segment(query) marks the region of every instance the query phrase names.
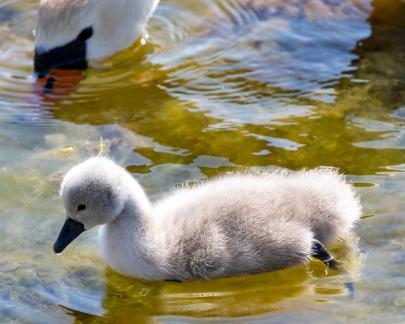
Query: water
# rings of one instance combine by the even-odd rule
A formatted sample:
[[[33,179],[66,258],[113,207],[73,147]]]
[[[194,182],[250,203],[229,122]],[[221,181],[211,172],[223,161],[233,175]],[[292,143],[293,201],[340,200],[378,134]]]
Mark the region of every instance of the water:
[[[399,0],[306,1],[184,0],[163,1],[148,27],[149,38],[144,46],[141,42],[78,77],[73,75],[57,78],[54,94],[41,94],[32,73],[33,35],[38,1],[1,0],[0,8],[0,321],[34,322],[139,321],[188,322],[193,319],[210,318],[221,322],[234,319],[262,322],[405,322],[405,224],[402,217],[405,206],[405,41],[405,3]],[[285,167],[293,169],[320,166],[339,167],[356,186],[364,207],[364,216],[357,229],[362,257],[357,255],[352,263],[361,263],[352,278],[354,290],[351,297],[347,276],[325,269],[319,262],[282,271],[243,278],[222,279],[210,282],[172,283],[148,282],[123,277],[110,270],[98,255],[95,231],[83,234],[62,256],[54,256],[51,248],[63,221],[63,207],[57,191],[62,176],[72,165],[98,152],[101,136],[108,154],[132,172],[153,198],[183,182],[205,179],[220,173],[251,167]],[[344,247],[337,247],[335,253],[344,255]]]

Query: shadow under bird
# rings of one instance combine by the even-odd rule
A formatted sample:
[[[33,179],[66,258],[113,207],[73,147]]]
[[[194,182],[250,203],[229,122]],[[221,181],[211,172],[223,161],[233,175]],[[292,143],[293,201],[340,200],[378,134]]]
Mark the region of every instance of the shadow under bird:
[[[312,256],[333,267],[338,265],[325,246],[350,233],[361,212],[361,207],[352,187],[334,170],[317,169],[305,171],[248,172],[220,177],[192,186],[182,187],[172,191],[156,202],[150,202],[140,184],[124,169],[107,158],[95,157],[73,167],[64,177],[60,191],[66,211],[66,221],[54,246],[54,251],[59,254],[81,233],[98,225],[102,226],[99,235],[101,252],[107,263],[114,269],[124,275],[155,280],[174,280],[178,281],[237,276],[270,271],[308,262]]]

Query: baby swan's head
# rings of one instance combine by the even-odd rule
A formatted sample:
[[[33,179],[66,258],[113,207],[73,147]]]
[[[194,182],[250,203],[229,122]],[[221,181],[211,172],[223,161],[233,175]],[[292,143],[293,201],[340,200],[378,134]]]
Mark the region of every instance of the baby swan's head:
[[[108,223],[115,220],[117,216],[121,213],[128,198],[128,177],[130,177],[125,170],[106,158],[96,157],[88,160],[72,168],[65,176],[62,183],[60,193],[63,199],[66,213],[66,220],[57,240],[54,245],[54,249],[55,253],[60,253],[77,237],[84,231],[89,229],[97,225]]]
[[[160,0],[41,0],[39,10],[38,24],[36,29],[35,50],[35,72],[41,75],[46,75],[51,68],[74,69],[86,69],[90,60],[110,56],[119,51],[130,46],[140,35],[157,5]]]

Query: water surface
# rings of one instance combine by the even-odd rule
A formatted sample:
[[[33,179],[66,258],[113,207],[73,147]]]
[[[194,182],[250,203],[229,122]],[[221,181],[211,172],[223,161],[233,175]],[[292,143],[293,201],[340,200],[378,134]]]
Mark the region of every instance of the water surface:
[[[0,7],[0,321],[34,322],[137,321],[187,322],[201,318],[284,322],[405,322],[405,223],[402,218],[405,207],[405,44],[405,3],[399,0],[384,1],[212,0],[168,0],[162,2],[149,25],[146,45],[139,42],[129,49],[87,71],[80,82],[67,78],[57,83],[55,93],[43,94],[32,73],[33,45],[38,1],[2,0]],[[300,169],[321,166],[337,166],[356,186],[364,207],[364,215],[357,229],[361,254],[350,255],[353,245],[336,247],[335,253],[347,259],[353,271],[352,278],[329,270],[314,260],[310,265],[255,276],[179,284],[140,281],[123,277],[110,270],[98,254],[95,230],[84,234],[60,257],[53,255],[51,248],[63,220],[63,206],[57,192],[62,175],[76,163],[97,153],[100,136],[104,141],[108,155],[126,167],[143,185],[153,199],[182,182],[202,180],[224,172],[233,172],[247,167]],[[347,285],[351,280],[354,286],[353,295]]]

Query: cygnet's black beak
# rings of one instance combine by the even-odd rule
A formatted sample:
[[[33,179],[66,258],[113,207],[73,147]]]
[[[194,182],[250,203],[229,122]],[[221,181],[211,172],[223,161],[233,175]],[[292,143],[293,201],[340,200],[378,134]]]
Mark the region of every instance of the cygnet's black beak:
[[[83,224],[74,220],[70,218],[68,218],[65,222],[55,243],[54,244],[53,248],[55,253],[58,254],[62,253],[65,248],[84,231],[85,231],[84,226]]]
[[[59,69],[78,70],[85,70],[88,66],[86,54],[87,50],[87,41],[93,34],[93,30],[92,26],[87,28],[83,29],[76,39],[62,46],[46,51],[40,48],[35,48],[34,69],[38,77],[44,77],[48,74],[50,70],[55,68]]]

